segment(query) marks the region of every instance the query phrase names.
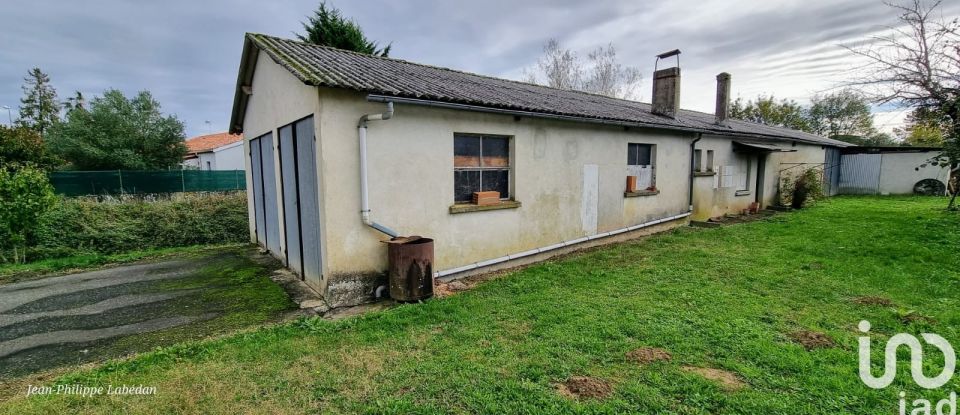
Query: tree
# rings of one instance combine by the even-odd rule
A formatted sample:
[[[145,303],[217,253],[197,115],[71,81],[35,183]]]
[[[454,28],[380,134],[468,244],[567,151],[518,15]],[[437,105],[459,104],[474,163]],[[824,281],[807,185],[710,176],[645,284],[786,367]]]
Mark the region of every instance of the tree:
[[[354,21],[343,16],[340,10],[332,6],[328,6],[325,1],[320,3],[313,15],[307,17],[308,22],[301,22],[305,33],[296,35],[300,41],[378,56],[387,57],[391,49],[391,43],[381,49],[376,42],[367,39],[359,25]]]
[[[10,169],[26,165],[31,165],[43,169],[49,169],[59,164],[57,158],[48,152],[44,142],[38,132],[22,126],[10,127],[0,126],[0,165]]]
[[[873,122],[873,118],[870,107],[866,99],[860,94],[849,89],[845,89],[838,92],[825,95],[817,95],[812,98],[812,104],[808,111],[808,117],[811,131],[816,134],[832,138],[844,136],[852,136],[868,138],[877,134]]]
[[[80,91],[75,91],[75,95],[73,97],[67,98],[66,102],[63,103],[63,106],[67,113],[74,110],[86,110],[86,101],[83,95]]]
[[[905,122],[906,126],[902,129],[895,129],[895,132],[905,144],[910,146],[931,147],[942,147],[944,144],[944,137],[949,135],[949,124],[939,112],[924,108],[916,108],[908,114]]]
[[[38,68],[32,68],[24,79],[25,83],[22,87],[25,96],[21,99],[18,124],[37,131],[41,136],[59,121],[60,104],[57,99],[56,91],[50,83],[50,77]]]
[[[808,132],[812,132],[806,113],[803,107],[794,101],[785,99],[778,100],[773,96],[759,95],[755,101],[751,100],[745,101],[739,97],[731,103],[730,114],[731,118],[739,119],[767,125],[789,128]]]
[[[6,251],[12,249],[13,253],[13,263],[25,262],[25,247],[28,239],[32,237],[42,215],[57,201],[45,172],[31,166],[22,166],[14,170],[4,167],[0,167],[0,259],[7,263]]]
[[[867,136],[855,135],[841,135],[830,137],[831,138],[842,141],[859,146],[876,147],[892,147],[900,145],[890,134],[879,132],[875,132]]]
[[[106,90],[103,96],[92,100],[89,110],[68,112],[66,122],[60,124],[50,133],[49,142],[51,150],[68,162],[76,169],[89,170],[136,170],[165,169],[177,166],[187,152],[183,124],[174,116],[164,116],[160,110],[160,104],[146,91],[141,91],[133,99],[127,99],[120,90]]]
[[[848,84],[869,89],[873,100],[879,103],[892,103],[907,108],[922,108],[941,113],[947,126],[944,141],[944,152],[929,163],[951,166],[954,178],[960,176],[960,131],[960,19],[946,20],[939,11],[941,1],[926,3],[922,0],[911,0],[905,3],[888,5],[898,13],[898,25],[888,28],[887,33],[873,37],[865,48],[847,48],[865,61],[862,73]],[[952,196],[947,208],[954,209],[959,186],[955,182],[951,187]]]
[[[623,99],[640,99],[639,86],[643,75],[638,68],[625,66],[619,62],[614,46],[610,43],[605,47],[599,47],[588,54],[586,62],[580,60],[576,53],[568,49],[564,49],[556,39],[551,39],[543,45],[543,54],[538,60],[535,70],[526,70],[524,76],[526,82],[543,84],[555,88],[569,90],[576,90]]]

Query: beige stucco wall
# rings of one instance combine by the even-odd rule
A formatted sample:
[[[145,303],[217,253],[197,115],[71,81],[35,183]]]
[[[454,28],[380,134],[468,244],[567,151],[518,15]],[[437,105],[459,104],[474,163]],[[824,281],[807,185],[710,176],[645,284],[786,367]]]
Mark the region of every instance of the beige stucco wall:
[[[930,165],[927,161],[939,154],[939,150],[930,152],[905,153],[883,153],[881,159],[879,185],[879,191],[882,195],[897,194],[912,194],[915,183],[925,179],[936,179],[945,184],[949,181],[949,168]],[[924,168],[919,166],[927,164]]]
[[[619,127],[397,104],[393,120],[369,122],[368,143],[370,200],[373,219],[404,234],[435,238],[435,270],[445,270],[687,212],[691,141],[695,135],[658,130]],[[358,120],[363,114],[383,112],[384,104],[367,102],[364,93],[306,86],[261,52],[255,72],[252,91],[244,121],[244,152],[249,153],[249,140],[271,131],[277,146],[277,128],[314,114],[317,149],[323,280],[307,282],[324,294],[332,277],[379,274],[387,268],[385,236],[363,224],[360,218]],[[454,214],[448,211],[453,202],[453,137],[456,132],[511,136],[511,195],[522,204],[519,208]],[[735,188],[713,189],[714,177],[696,177],[694,193],[698,219],[745,209],[755,199],[756,161],[750,169],[751,196],[734,196]],[[628,143],[655,144],[657,196],[624,197]],[[772,153],[766,164],[765,205],[776,198],[777,172],[784,162],[823,163],[822,147],[799,144],[795,153]],[[597,166],[596,229],[585,223],[584,208],[584,166]],[[704,136],[696,148],[715,151],[716,166],[732,164],[732,138]],[[275,149],[276,188],[280,189],[279,152]],[[252,185],[249,157],[245,157],[248,187]],[[683,224],[683,220],[642,231],[663,229]],[[282,198],[277,197],[277,210],[283,223]],[[255,223],[250,209],[251,236]],[[286,241],[280,226],[281,246]],[[253,192],[247,191],[251,207]]]
[[[244,147],[244,163],[246,171],[248,206],[253,206],[252,171],[248,155],[250,150],[249,141],[268,133],[273,134],[275,177],[275,189],[281,189],[281,181],[277,129],[305,117],[319,113],[319,101],[316,88],[305,85],[276,63],[264,51],[259,53],[252,84],[252,94],[249,98],[243,125]],[[277,198],[281,251],[271,253],[281,260],[285,260],[282,253],[286,247],[282,199],[279,194]],[[248,209],[251,237],[251,242],[255,242],[254,209]],[[314,288],[322,289],[322,283],[318,281],[308,281]],[[321,183],[320,202],[322,219],[323,194]]]
[[[693,220],[704,220],[729,213],[736,214],[749,207],[757,198],[758,156],[752,156],[748,181],[749,194],[738,194],[737,187],[721,187],[722,182],[720,169],[715,169],[716,175],[710,176],[698,176],[694,178],[694,205]],[[774,152],[767,155],[765,160],[762,194],[762,207],[773,205],[777,198],[777,189],[781,171],[788,168],[792,171],[804,168],[794,163],[808,163],[807,168],[824,163],[825,151],[822,146],[796,143],[766,141],[764,145],[773,145],[788,150],[796,150],[789,152]],[[704,167],[707,163],[707,150],[714,150],[714,166],[736,165],[737,154],[733,151],[735,138],[704,135],[702,139],[696,144],[696,148],[702,151]],[[755,141],[744,137],[742,141]]]
[[[373,220],[392,228],[404,235],[421,235],[435,239],[435,268],[444,270],[587,236],[581,219],[584,165],[596,165],[599,173],[597,232],[601,233],[685,212],[688,205],[689,144],[693,136],[659,131],[633,131],[607,126],[501,115],[397,104],[393,120],[370,122],[368,132],[370,200]],[[386,269],[385,236],[363,225],[360,219],[359,162],[356,123],[363,114],[382,112],[385,105],[365,101],[365,94],[321,88],[320,134],[323,178],[326,194],[324,227],[328,238],[325,262],[332,274],[378,272]],[[453,145],[455,132],[511,135],[512,195],[523,206],[513,209],[452,214],[448,211],[454,200]],[[624,198],[628,142],[656,144],[658,196]]]

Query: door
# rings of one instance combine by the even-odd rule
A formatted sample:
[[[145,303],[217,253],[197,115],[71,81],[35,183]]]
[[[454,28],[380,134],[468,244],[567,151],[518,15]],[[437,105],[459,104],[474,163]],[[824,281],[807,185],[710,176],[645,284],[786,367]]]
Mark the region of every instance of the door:
[[[875,194],[878,192],[881,163],[881,154],[845,154],[841,156],[839,186],[838,193],[847,194]]]
[[[255,225],[255,232],[257,243],[265,248],[266,244],[265,217],[264,209],[263,182],[261,156],[260,138],[256,138],[251,140],[249,144],[250,152],[252,182],[252,186],[254,205],[250,208],[254,209]]]
[[[322,278],[320,232],[319,194],[316,164],[316,149],[313,118],[308,117],[279,129],[282,196],[286,245],[285,257],[288,267],[309,283],[318,285]]]
[[[825,151],[824,182],[824,194],[831,196],[836,195],[839,189],[841,169],[841,154],[839,149],[832,147],[828,147]]]
[[[313,117],[309,117],[295,123],[295,134],[298,177],[298,189],[300,208],[301,237],[303,265],[303,277],[309,283],[319,285],[322,278],[321,229],[319,199],[319,193],[316,158],[316,144]]]
[[[299,275],[303,275],[303,266],[301,258],[301,234],[297,168],[297,148],[294,138],[293,126],[289,125],[278,129],[283,206],[285,237],[285,258],[288,267]]]
[[[271,133],[260,138],[260,143],[264,207],[265,222],[266,246],[269,251],[279,258],[283,258],[284,254],[281,250],[279,226],[278,198],[278,194],[274,156],[273,137]]]
[[[757,155],[757,162],[756,185],[755,202],[758,203],[759,208],[764,208],[765,176],[767,153],[762,153]]]

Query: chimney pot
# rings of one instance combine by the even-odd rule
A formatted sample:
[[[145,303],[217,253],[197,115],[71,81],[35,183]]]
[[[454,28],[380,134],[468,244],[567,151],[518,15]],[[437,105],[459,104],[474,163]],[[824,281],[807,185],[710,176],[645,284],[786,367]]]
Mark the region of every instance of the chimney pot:
[[[730,99],[731,77],[729,73],[723,72],[717,75],[716,107],[715,114],[717,124],[725,124],[725,123],[729,116]]]
[[[680,86],[680,67],[672,67],[655,71],[653,78],[652,113],[669,117],[676,118],[679,110]]]

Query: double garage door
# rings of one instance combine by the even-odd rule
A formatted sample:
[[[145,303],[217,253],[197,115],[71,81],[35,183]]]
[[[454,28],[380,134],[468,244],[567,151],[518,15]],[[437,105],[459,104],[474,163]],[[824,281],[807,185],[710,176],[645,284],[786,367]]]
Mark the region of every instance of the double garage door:
[[[320,226],[315,142],[313,118],[309,117],[280,128],[278,132],[278,158],[274,154],[273,135],[269,134],[250,140],[250,157],[252,169],[256,234],[258,242],[276,256],[284,259],[288,267],[310,283],[319,284],[321,277],[321,259]],[[285,249],[281,249],[279,228],[284,228]],[[279,181],[276,175],[278,170],[274,160],[279,160]]]

